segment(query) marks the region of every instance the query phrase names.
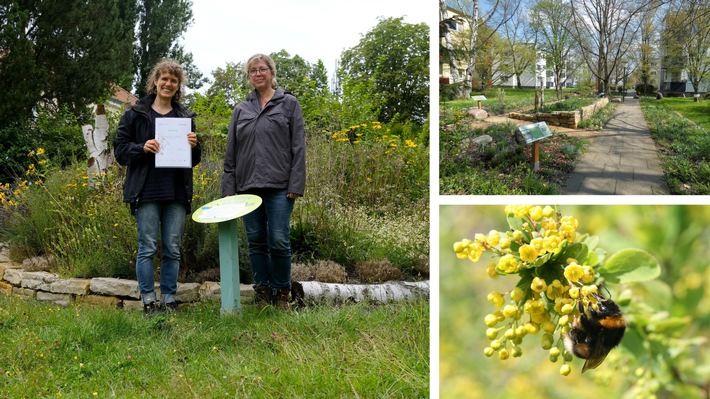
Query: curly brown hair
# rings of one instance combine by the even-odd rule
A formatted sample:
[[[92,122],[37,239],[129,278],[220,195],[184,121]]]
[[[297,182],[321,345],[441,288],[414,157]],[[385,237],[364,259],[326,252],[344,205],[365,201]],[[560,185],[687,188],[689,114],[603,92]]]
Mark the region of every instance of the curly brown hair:
[[[163,73],[168,73],[174,76],[178,79],[178,88],[175,94],[174,99],[175,101],[179,101],[183,94],[183,89],[187,78],[183,68],[178,62],[172,59],[163,59],[154,66],[149,75],[146,86],[146,92],[149,94],[157,94],[157,86],[156,82]]]

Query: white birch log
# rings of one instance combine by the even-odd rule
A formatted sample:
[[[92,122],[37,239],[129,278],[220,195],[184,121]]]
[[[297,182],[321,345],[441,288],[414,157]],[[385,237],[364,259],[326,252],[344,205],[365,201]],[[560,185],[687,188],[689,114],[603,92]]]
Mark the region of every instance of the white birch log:
[[[95,126],[87,125],[82,126],[82,130],[84,138],[89,154],[89,158],[87,162],[87,173],[89,181],[88,183],[90,187],[95,187],[97,181],[103,180],[103,174],[114,160],[108,144],[108,123],[103,104],[98,104],[96,109]]]
[[[301,282],[303,289],[306,302],[325,299],[337,301],[349,301],[360,302],[364,300],[371,300],[382,303],[410,300],[429,297],[429,281],[408,282],[396,281],[379,284],[340,284],[324,283],[313,281]]]

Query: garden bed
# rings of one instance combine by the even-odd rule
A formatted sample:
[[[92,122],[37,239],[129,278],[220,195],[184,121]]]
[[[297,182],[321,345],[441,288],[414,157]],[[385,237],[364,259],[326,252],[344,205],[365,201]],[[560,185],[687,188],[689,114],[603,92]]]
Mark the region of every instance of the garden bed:
[[[581,121],[587,119],[603,108],[609,102],[608,98],[602,98],[592,104],[573,111],[558,111],[533,113],[519,112],[512,112],[508,114],[509,118],[533,122],[545,122],[550,125],[573,129],[576,129]]]

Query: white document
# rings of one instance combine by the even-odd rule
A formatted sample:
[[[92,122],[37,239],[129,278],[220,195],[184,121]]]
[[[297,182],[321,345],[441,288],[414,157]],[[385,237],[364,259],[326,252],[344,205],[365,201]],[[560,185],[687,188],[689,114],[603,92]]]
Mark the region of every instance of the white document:
[[[155,168],[192,168],[191,151],[191,147],[187,139],[187,135],[191,130],[191,118],[156,118],[156,139],[160,145],[160,150],[155,156]]]

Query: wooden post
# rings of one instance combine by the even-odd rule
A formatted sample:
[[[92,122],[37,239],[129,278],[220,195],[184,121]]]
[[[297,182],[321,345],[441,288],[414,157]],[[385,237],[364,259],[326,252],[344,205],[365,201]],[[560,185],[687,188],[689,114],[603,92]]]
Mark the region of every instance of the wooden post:
[[[533,171],[538,171],[540,167],[539,162],[539,157],[540,153],[539,146],[539,141],[536,141],[532,143],[532,149],[533,167]]]
[[[240,284],[239,271],[239,258],[237,228],[237,219],[234,219],[218,223],[220,267],[221,311],[222,314],[231,314],[241,312]]]
[[[482,102],[483,101],[479,100],[477,102],[478,109],[482,109]]]

